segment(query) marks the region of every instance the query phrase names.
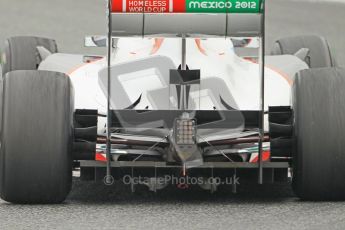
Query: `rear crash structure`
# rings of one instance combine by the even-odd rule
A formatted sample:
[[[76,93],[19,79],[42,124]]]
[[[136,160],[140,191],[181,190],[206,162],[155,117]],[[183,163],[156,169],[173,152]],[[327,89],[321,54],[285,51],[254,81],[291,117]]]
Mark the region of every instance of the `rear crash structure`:
[[[336,66],[326,40],[317,36],[305,36],[286,38],[276,41],[271,55],[265,56],[265,2],[261,0],[231,0],[222,2],[176,1],[155,0],[159,5],[138,0],[113,1],[108,4],[108,37],[89,37],[87,44],[107,47],[107,57],[71,55],[59,53],[55,41],[36,37],[17,37],[8,39],[3,50],[3,72],[1,109],[0,196],[7,201],[17,203],[58,203],[63,201],[71,190],[72,169],[79,169],[83,180],[103,180],[107,183],[129,176],[133,192],[136,185],[134,178],[146,177],[144,184],[152,191],[163,189],[176,178],[199,178],[197,185],[214,193],[229,177],[239,182],[248,180],[258,184],[286,181],[291,174],[295,193],[302,199],[344,199],[344,145],[341,140],[345,127],[342,88],[345,84],[345,70]],[[176,187],[187,188],[190,184],[180,182]],[[230,183],[235,193],[237,183]]]

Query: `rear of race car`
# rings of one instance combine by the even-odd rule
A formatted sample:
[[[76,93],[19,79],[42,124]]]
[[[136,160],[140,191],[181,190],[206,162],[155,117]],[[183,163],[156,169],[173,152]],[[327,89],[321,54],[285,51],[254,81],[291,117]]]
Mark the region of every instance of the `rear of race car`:
[[[322,124],[322,118],[303,116],[309,113],[304,98],[316,97],[318,93],[308,93],[306,82],[301,80],[315,75],[316,83],[323,81],[321,75],[332,75],[325,87],[337,81],[339,88],[343,83],[339,77],[344,71],[335,67],[325,40],[316,36],[282,39],[277,42],[272,56],[265,56],[265,3],[261,0],[121,0],[108,1],[108,35],[104,37],[91,37],[85,40],[87,45],[107,47],[107,57],[58,53],[55,41],[47,39],[28,37],[20,37],[9,39],[4,53],[7,61],[4,65],[2,129],[1,138],[1,197],[8,201],[18,203],[57,203],[63,201],[70,190],[72,165],[75,170],[80,170],[81,178],[87,180],[101,179],[107,184],[112,184],[115,179],[121,179],[134,190],[136,184],[144,184],[153,192],[172,184],[181,189],[195,184],[214,193],[219,185],[231,184],[234,193],[239,182],[248,180],[260,183],[288,180],[289,170],[293,169],[294,190],[303,199],[325,199],[341,197],[338,192],[342,184],[330,185],[331,197],[315,184],[316,175],[310,165],[316,159],[310,155],[313,149],[299,143],[308,143],[315,132],[307,125],[315,119]],[[332,130],[343,130],[332,123],[329,139],[333,136]],[[320,168],[334,164],[339,169],[341,163],[324,165],[316,158]],[[43,168],[37,159],[41,158],[47,163]],[[342,115],[342,106],[333,107]],[[327,105],[332,105],[331,97],[326,97]],[[313,108],[318,111],[322,108],[316,103]],[[17,91],[21,93],[19,98],[12,94]],[[324,176],[327,180],[332,177],[331,173]],[[21,155],[22,151],[27,151],[26,158]],[[339,180],[341,173],[333,177]],[[64,175],[59,180],[55,175]],[[18,54],[25,49],[25,55]],[[305,183],[311,178],[312,184]],[[307,84],[315,84],[310,79]],[[323,137],[323,142],[331,141]]]
[[[204,178],[220,178],[231,177],[240,173],[243,179],[248,176],[262,183],[264,170],[267,178],[274,178],[274,173],[288,176],[289,158],[287,149],[280,155],[272,155],[270,148],[270,138],[263,124],[265,118],[264,111],[268,109],[268,104],[264,104],[263,79],[263,11],[262,1],[113,1],[111,5],[112,12],[109,16],[108,65],[100,70],[98,82],[101,90],[107,98],[106,129],[103,135],[98,135],[96,146],[96,155],[91,154],[90,159],[80,162],[82,176],[106,178],[113,176],[119,178],[125,175],[148,177],[153,184],[147,183],[149,187],[153,188],[157,178],[169,175],[186,177],[191,175]],[[277,70],[269,69],[272,80],[271,84],[279,84],[275,92],[284,97],[279,100],[271,97],[274,104],[289,106],[290,85]],[[235,53],[244,45],[238,45],[235,40],[252,42],[247,48],[250,54],[241,56]],[[290,107],[281,107],[280,113],[291,115]],[[216,185],[202,187],[214,190]],[[308,68],[303,63],[301,68]],[[291,134],[287,132],[287,140]]]

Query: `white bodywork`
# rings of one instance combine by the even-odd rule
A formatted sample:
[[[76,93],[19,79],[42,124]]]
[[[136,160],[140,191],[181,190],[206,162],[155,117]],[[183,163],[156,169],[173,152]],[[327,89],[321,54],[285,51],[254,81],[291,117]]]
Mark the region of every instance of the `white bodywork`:
[[[232,95],[234,102],[227,101],[232,108],[240,110],[260,110],[260,82],[259,65],[252,61],[244,59],[236,55],[230,39],[218,39],[203,40],[187,39],[187,64],[190,69],[201,69],[201,83],[199,93],[194,99],[197,103],[193,109],[208,110],[213,110],[215,106],[219,108],[210,97],[217,97],[226,94]],[[156,77],[154,67],[140,73],[137,70],[137,60],[156,58],[169,59],[176,69],[181,63],[181,39],[152,39],[132,38],[130,39],[119,39],[117,46],[117,51],[114,56],[112,65],[114,69],[123,63],[132,63],[131,67],[124,76],[117,76],[127,95],[120,95],[112,92],[120,102],[124,96],[129,98],[131,103],[135,102],[142,93],[142,99],[135,109],[166,109],[166,104],[155,104],[146,92],[168,86],[166,82],[162,82],[158,75]],[[38,69],[63,72],[70,76],[75,90],[75,109],[98,109],[100,113],[107,113],[107,96],[98,73],[104,71],[106,67],[106,58],[87,64],[83,63],[83,55],[59,54],[53,54],[44,60]],[[265,80],[265,109],[269,106],[281,106],[290,105],[291,86],[294,76],[298,71],[308,68],[307,64],[293,55],[266,57]],[[202,84],[211,78],[222,80],[229,92],[214,92],[208,93],[208,85]],[[167,104],[176,102],[171,98],[167,99]],[[123,109],[131,105],[129,104],[114,109]],[[115,107],[119,103],[113,102],[111,106]],[[209,97],[201,97],[207,93]]]

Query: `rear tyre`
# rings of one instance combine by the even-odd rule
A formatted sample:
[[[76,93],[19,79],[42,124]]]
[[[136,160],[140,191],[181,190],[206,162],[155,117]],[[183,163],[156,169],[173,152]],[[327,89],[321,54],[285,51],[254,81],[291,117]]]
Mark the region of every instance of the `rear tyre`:
[[[305,60],[310,67],[310,68],[314,68],[335,67],[336,65],[335,60],[330,50],[329,45],[326,39],[322,37],[313,35],[307,35],[303,36],[288,37],[283,38],[276,41],[271,52],[272,55],[283,55],[288,54],[293,55],[301,49],[305,48],[309,49],[309,54],[306,60]]]
[[[7,74],[4,80],[3,115],[2,119],[3,131],[1,136],[0,167],[0,195],[3,200],[14,203],[59,203],[65,200],[71,188],[72,174],[72,152],[73,104],[73,91],[70,80],[66,75],[60,73],[44,71],[14,71]]]
[[[343,200],[345,197],[345,143],[344,139],[345,133],[345,69],[341,68],[323,68],[317,69],[302,70],[297,76],[293,88],[294,133],[293,170],[293,189],[298,197],[305,200]]]

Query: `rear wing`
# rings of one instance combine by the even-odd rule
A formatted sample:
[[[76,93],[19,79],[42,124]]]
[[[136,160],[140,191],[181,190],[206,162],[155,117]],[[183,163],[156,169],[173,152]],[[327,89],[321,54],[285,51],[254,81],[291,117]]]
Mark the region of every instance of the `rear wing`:
[[[195,37],[256,37],[260,37],[262,33],[263,9],[263,0],[112,0],[111,9],[111,31],[113,37],[130,37],[134,36],[149,37],[174,37],[178,36]]]
[[[207,37],[259,37],[259,54],[258,61],[260,78],[260,93],[259,128],[259,140],[258,147],[259,151],[258,158],[259,184],[263,183],[263,143],[265,140],[264,121],[265,109],[264,104],[265,86],[265,60],[264,56],[265,46],[265,0],[108,0],[108,8],[107,67],[107,90],[108,94],[107,117],[107,146],[106,150],[107,162],[107,176],[111,176],[111,127],[113,110],[110,102],[112,97],[112,91],[110,87],[111,83],[112,65],[112,57],[116,50],[117,38],[138,36],[141,37],[177,37],[182,40],[181,51],[181,71],[188,71],[186,60],[186,42],[187,38],[192,37],[200,38]],[[185,110],[184,103],[184,99],[180,110]],[[186,92],[185,85],[182,91]]]

